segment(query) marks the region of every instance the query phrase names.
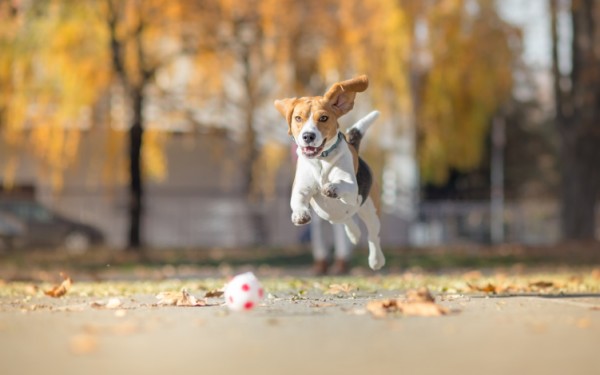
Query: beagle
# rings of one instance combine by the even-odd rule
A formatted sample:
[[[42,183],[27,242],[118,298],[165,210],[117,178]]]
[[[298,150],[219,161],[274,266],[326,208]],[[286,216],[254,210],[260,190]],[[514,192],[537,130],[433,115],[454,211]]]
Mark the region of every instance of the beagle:
[[[308,224],[311,220],[309,204],[320,217],[333,223],[343,223],[347,234],[352,243],[357,244],[360,238],[360,229],[353,219],[356,214],[365,224],[368,234],[369,256],[369,266],[374,270],[382,269],[386,260],[381,250],[379,235],[380,228],[378,188],[374,182],[370,168],[358,155],[359,144],[366,131],[379,115],[377,111],[372,112],[357,122],[344,135],[340,130],[337,119],[353,109],[356,93],[365,91],[368,86],[368,79],[365,75],[334,84],[323,96],[281,99],[274,102],[275,107],[286,118],[289,128],[289,133],[297,144],[298,161],[291,195],[292,223],[298,226]]]

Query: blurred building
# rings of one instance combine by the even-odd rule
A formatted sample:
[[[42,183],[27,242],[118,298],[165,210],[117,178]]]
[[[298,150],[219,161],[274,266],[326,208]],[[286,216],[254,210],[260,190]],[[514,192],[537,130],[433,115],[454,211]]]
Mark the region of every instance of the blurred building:
[[[289,198],[293,169],[290,157],[280,170],[274,194],[260,203],[260,211],[264,226],[263,238],[257,238],[255,227],[256,213],[250,209],[251,204],[239,188],[242,172],[224,159],[236,160],[239,149],[236,143],[222,133],[200,135],[190,133],[169,137],[165,144],[165,153],[169,167],[168,178],[161,182],[149,181],[146,186],[143,234],[144,242],[150,247],[232,247],[253,245],[286,246],[298,244],[304,228],[294,227],[290,220]],[[104,232],[109,246],[122,247],[126,244],[128,217],[127,186],[102,183],[103,165],[94,161],[94,144],[98,139],[92,131],[82,138],[80,162],[66,173],[63,190],[54,192],[51,184],[36,174],[37,165],[33,158],[23,155],[18,177],[16,182],[17,186],[27,183],[35,186],[30,195],[48,207],[75,219],[94,225]],[[391,244],[404,243],[407,235],[407,221],[391,212],[384,221],[384,242]],[[5,155],[0,147],[0,160],[6,160]]]

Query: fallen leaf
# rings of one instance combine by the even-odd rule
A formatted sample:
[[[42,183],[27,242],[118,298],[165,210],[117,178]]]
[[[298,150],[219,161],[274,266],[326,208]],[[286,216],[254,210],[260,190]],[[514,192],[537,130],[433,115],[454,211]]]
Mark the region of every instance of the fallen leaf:
[[[480,286],[469,283],[467,283],[467,286],[473,291],[477,291],[487,293],[497,294],[502,292],[504,289],[497,286],[491,283],[488,283],[488,284],[484,286]]]
[[[324,292],[324,294],[334,294],[334,295],[343,293],[344,294],[348,294],[356,289],[356,288],[352,286],[347,283],[342,283],[344,284],[333,284],[329,285],[329,289]]]
[[[158,305],[184,306],[206,306],[206,301],[197,299],[189,293],[185,288],[180,292],[161,292],[156,296],[159,300]]]
[[[220,290],[212,290],[207,292],[206,293],[204,297],[207,298],[218,298],[224,295],[224,291]]]
[[[536,281],[538,282],[533,282],[529,284],[529,287],[534,288],[542,289],[551,288],[555,286],[556,285],[552,282],[544,281]]]
[[[414,303],[404,303],[399,306],[403,315],[410,316],[419,316],[428,317],[445,315],[449,313],[448,309],[442,306],[438,305],[434,303],[420,302]]]
[[[426,288],[416,290],[407,291],[407,300],[393,299],[377,300],[368,302],[366,306],[367,311],[377,318],[382,318],[392,314],[397,314],[407,316],[421,316],[426,317],[446,315],[450,312],[447,308],[436,304],[432,295]]]
[[[71,278],[67,275],[61,272],[60,275],[63,279],[62,283],[59,285],[53,287],[52,289],[44,291],[44,294],[55,298],[61,297],[63,296],[67,293],[70,288],[72,284],[72,282]]]
[[[366,310],[371,313],[374,317],[379,318],[387,317],[386,316],[391,313],[395,313],[399,312],[398,304],[396,299],[387,299],[385,300],[379,300],[369,301],[366,306]]]
[[[427,288],[424,287],[417,290],[409,290],[406,294],[407,303],[408,302],[414,303],[417,302],[434,302],[435,299]]]

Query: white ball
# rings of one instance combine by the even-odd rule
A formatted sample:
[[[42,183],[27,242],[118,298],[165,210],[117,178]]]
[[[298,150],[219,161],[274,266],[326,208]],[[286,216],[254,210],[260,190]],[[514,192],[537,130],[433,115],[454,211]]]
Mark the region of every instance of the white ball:
[[[256,307],[264,295],[264,291],[260,283],[256,277],[252,272],[247,272],[236,276],[230,280],[225,289],[224,295],[226,304],[231,311],[248,311]]]

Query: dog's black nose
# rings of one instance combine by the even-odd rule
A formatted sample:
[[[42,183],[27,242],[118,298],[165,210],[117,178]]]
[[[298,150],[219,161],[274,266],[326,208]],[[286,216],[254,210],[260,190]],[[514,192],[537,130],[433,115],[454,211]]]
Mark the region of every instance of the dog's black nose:
[[[302,139],[308,144],[314,141],[316,137],[316,134],[312,132],[306,132],[302,134]]]

